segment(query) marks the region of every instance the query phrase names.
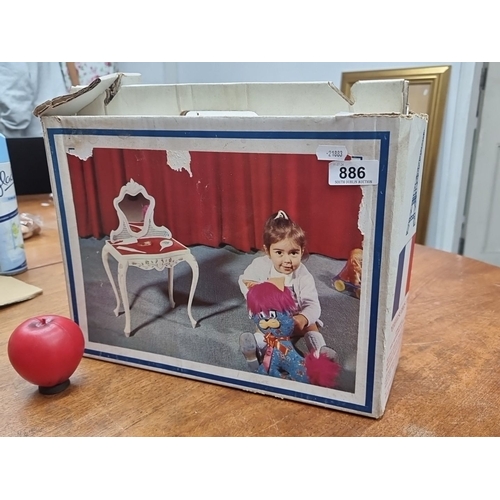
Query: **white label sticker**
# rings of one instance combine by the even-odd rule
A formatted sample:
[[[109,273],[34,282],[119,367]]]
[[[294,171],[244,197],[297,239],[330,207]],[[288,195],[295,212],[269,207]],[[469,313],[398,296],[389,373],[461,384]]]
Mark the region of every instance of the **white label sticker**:
[[[379,160],[351,160],[349,161],[333,161],[329,163],[329,185],[377,185],[379,176]]]
[[[321,145],[317,147],[316,154],[318,160],[345,160],[347,156],[347,149],[345,146],[325,145]]]

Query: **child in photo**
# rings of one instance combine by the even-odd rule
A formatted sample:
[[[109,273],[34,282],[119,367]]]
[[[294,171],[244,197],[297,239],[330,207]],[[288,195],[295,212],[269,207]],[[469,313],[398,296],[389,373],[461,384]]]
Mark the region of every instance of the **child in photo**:
[[[297,306],[297,312],[294,316],[295,329],[294,336],[298,337],[303,336],[309,352],[313,352],[316,357],[322,354],[337,362],[337,353],[327,345],[317,326],[322,326],[320,319],[321,309],[314,279],[302,261],[305,253],[306,243],[305,233],[301,227],[290,219],[284,211],[280,210],[269,218],[264,225],[263,238],[265,255],[256,257],[239,278],[239,286],[245,298],[250,288],[255,284],[270,280],[284,280],[284,285],[290,289]],[[258,331],[254,333],[245,332],[240,337],[240,348],[247,361],[248,365],[252,370],[257,371],[267,346],[262,333]]]

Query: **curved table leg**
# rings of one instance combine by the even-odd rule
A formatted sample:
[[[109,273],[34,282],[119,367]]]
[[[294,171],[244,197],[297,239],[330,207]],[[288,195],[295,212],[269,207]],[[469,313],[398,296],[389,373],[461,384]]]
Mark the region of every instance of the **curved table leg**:
[[[193,328],[195,328],[197,321],[193,317],[191,311],[191,307],[199,276],[199,268],[196,260],[192,254],[187,255],[184,260],[189,264],[192,270],[192,280],[187,309],[188,315],[191,322]]]
[[[168,294],[170,305],[172,309],[175,308],[175,304],[174,300],[173,295],[174,267],[173,266],[168,269]]]
[[[115,294],[116,304],[114,311],[115,316],[118,316],[120,304],[120,299],[113,277],[109,265],[109,251],[105,244],[102,253],[102,261],[107,275],[112,287],[114,294]]]
[[[131,327],[129,302],[128,297],[126,282],[126,276],[128,268],[128,262],[118,262],[118,282],[121,296],[124,307],[125,315],[125,325],[124,332],[127,337],[130,336]]]

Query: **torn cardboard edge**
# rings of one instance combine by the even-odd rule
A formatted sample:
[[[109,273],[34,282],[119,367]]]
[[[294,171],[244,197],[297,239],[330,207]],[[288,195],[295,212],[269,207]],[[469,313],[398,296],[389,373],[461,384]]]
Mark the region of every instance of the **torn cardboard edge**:
[[[74,87],[75,91],[46,101],[40,104],[34,109],[33,113],[35,117],[61,115],[73,115],[90,104],[102,94],[106,94],[105,103],[109,104],[114,97],[118,92],[123,82],[130,84],[135,84],[140,83],[141,74],[133,73],[116,73],[97,78],[88,85],[83,87]]]
[[[361,81],[354,84],[351,91],[352,99],[346,96],[331,82],[244,83],[202,84],[174,84],[146,85],[140,84],[140,74],[128,73],[116,73],[95,79],[89,86],[74,88],[74,92],[48,100],[36,107],[33,113],[36,117],[49,116],[69,116],[81,113],[92,116],[107,115],[108,106],[112,106],[109,114],[186,116],[190,112],[217,112],[226,111],[230,113],[238,111],[252,112],[259,116],[304,116],[358,114],[384,114],[389,113],[408,114],[408,96],[409,82],[405,80],[389,80]],[[141,99],[137,99],[137,90],[131,87],[148,87],[152,98],[158,93],[175,92],[178,109],[172,107],[166,110],[155,108],[147,110],[142,108],[147,104]],[[297,106],[296,110],[288,111],[290,99],[288,99],[286,109],[281,110],[279,102],[281,95],[275,93],[285,86],[296,94],[297,99],[291,99]],[[129,98],[115,106],[111,104],[123,87],[129,87],[126,94]],[[324,109],[324,96],[333,91],[336,99],[329,99],[331,105]],[[380,98],[373,100],[371,96],[379,90]],[[266,103],[257,109],[251,109],[262,102]],[[207,88],[213,88],[215,92],[206,92]],[[322,101],[323,107],[319,109],[317,103]],[[242,106],[241,101],[247,102]]]

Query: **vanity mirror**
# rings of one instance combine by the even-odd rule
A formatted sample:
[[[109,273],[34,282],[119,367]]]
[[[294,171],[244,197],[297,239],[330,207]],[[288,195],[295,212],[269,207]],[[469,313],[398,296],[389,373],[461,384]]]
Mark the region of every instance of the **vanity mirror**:
[[[197,322],[192,316],[191,307],[198,280],[199,271],[197,262],[189,248],[173,238],[169,229],[164,226],[157,226],[154,222],[155,199],[149,195],[144,187],[131,179],[126,185],[122,187],[118,196],[114,199],[113,204],[116,210],[119,222],[118,228],[110,232],[110,238],[104,245],[102,252],[102,261],[116,299],[115,316],[119,315],[120,307],[122,303],[125,315],[125,336],[131,336],[131,326],[130,307],[126,280],[128,267],[133,266],[145,270],[153,270],[162,271],[168,268],[168,296],[171,308],[176,307],[173,296],[174,284],[174,267],[184,261],[191,267],[192,273],[191,284],[187,306],[187,313],[193,329]],[[118,262],[118,290],[115,283],[108,260],[110,255]]]
[[[117,241],[128,241],[130,238],[137,239],[145,237],[162,237],[168,239],[173,238],[170,230],[163,226],[155,226],[153,218],[155,203],[155,199],[149,195],[144,187],[131,179],[126,185],[122,187],[117,198],[114,199],[113,203],[117,213],[119,224],[118,228],[110,232],[110,241],[113,243]]]

